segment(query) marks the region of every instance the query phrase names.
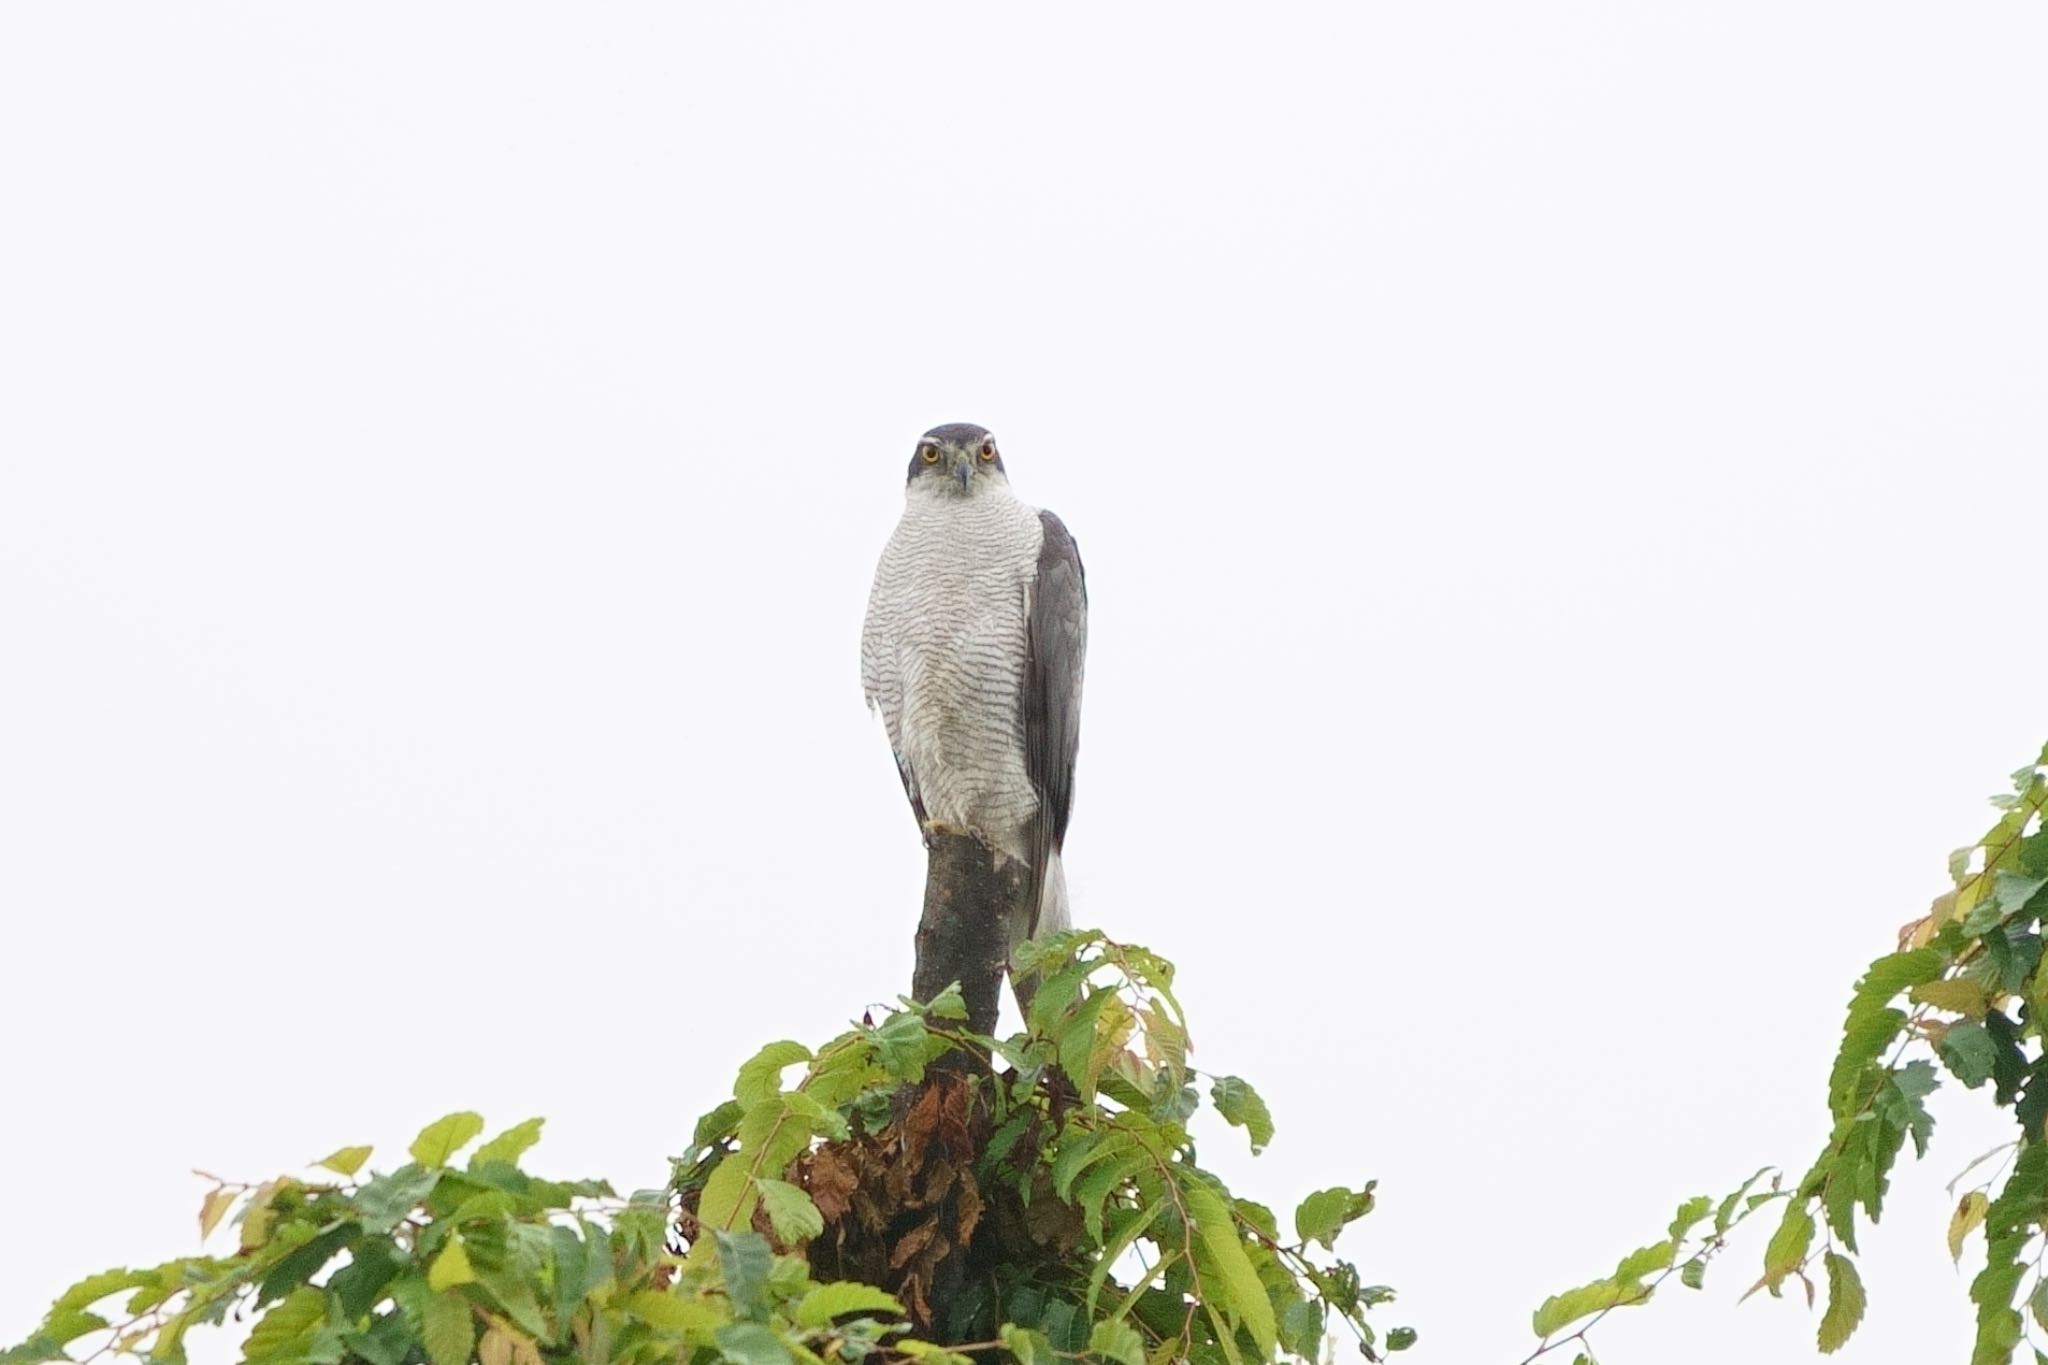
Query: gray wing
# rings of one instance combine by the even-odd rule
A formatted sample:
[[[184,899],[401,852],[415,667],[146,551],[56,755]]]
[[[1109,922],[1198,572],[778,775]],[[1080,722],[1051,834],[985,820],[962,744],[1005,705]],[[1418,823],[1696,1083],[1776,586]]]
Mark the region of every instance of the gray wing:
[[[1036,933],[1037,892],[1052,853],[1062,848],[1071,810],[1075,765],[1078,748],[1087,620],[1085,574],[1076,543],[1057,515],[1041,510],[1042,542],[1028,608],[1028,655],[1021,693],[1024,752],[1027,774],[1040,805],[1030,827],[1034,891],[1032,932]]]

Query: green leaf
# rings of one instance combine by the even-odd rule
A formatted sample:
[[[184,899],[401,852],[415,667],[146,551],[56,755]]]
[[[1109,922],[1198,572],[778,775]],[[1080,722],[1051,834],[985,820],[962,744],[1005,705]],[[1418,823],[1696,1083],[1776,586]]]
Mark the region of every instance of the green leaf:
[[[1234,1323],[1247,1328],[1263,1353],[1271,1356],[1277,1343],[1277,1325],[1272,1305],[1244,1247],[1223,1197],[1205,1182],[1194,1179],[1182,1191],[1185,1205],[1198,1233],[1194,1250],[1208,1285],[1210,1303]]]
[[[104,1329],[108,1326],[108,1320],[99,1314],[83,1309],[73,1309],[50,1314],[45,1320],[38,1334],[63,1345],[81,1336]]]
[[[998,1335],[1004,1347],[1012,1354],[1018,1365],[1061,1365],[1048,1336],[1043,1333],[1006,1323],[1001,1328]]]
[[[1968,1088],[1976,1088],[1993,1075],[1999,1059],[1999,1048],[1982,1024],[1965,1018],[1950,1025],[1937,1046],[1937,1052],[1953,1074]]]
[[[1602,1310],[1645,1302],[1652,1296],[1650,1288],[1639,1283],[1623,1283],[1610,1279],[1603,1279],[1548,1297],[1532,1316],[1532,1325],[1535,1335],[1546,1340],[1563,1327]]]
[[[1815,1231],[1815,1224],[1804,1203],[1788,1202],[1783,1219],[1767,1245],[1764,1257],[1765,1268],[1763,1283],[1775,1293],[1777,1284],[1803,1263]]]
[[[460,1111],[445,1116],[424,1128],[408,1148],[414,1160],[424,1167],[435,1168],[447,1165],[453,1155],[481,1132],[484,1121],[479,1114],[469,1111]]]
[[[1944,978],[1923,983],[1912,988],[1908,997],[1913,1003],[1929,1005],[1943,1011],[1965,1015],[1974,1019],[1981,1019],[1990,1004],[1984,983],[1964,978]]]
[[[730,1322],[730,1316],[711,1300],[695,1297],[685,1297],[676,1293],[647,1289],[628,1294],[618,1303],[628,1312],[664,1332],[704,1334]]]
[[[930,1035],[923,1019],[908,1011],[891,1014],[877,1027],[867,1032],[878,1061],[891,1077],[906,1082],[921,1081],[929,1049]]]
[[[1668,1268],[1674,1259],[1675,1245],[1667,1240],[1645,1246],[1627,1255],[1619,1264],[1613,1278],[1619,1282],[1637,1281],[1647,1275]]]
[[[157,1271],[116,1268],[91,1275],[69,1287],[53,1303],[51,1313],[55,1313],[88,1307],[102,1299],[123,1290],[151,1284],[157,1280]]]
[[[516,1165],[521,1157],[540,1140],[544,1118],[534,1117],[503,1131],[481,1146],[470,1158],[469,1165],[472,1170],[492,1161]]]
[[[853,1313],[883,1313],[893,1319],[904,1317],[904,1309],[893,1296],[875,1286],[849,1281],[839,1281],[820,1285],[808,1291],[795,1307],[793,1318],[799,1327],[809,1329],[822,1327],[842,1316]]]
[[[793,1365],[793,1358],[787,1346],[770,1328],[756,1323],[744,1322],[729,1324],[716,1330],[715,1339],[722,1359],[734,1365]]]
[[[320,1167],[334,1171],[346,1177],[354,1177],[372,1153],[374,1148],[369,1145],[342,1147],[314,1164]]]
[[[1391,1329],[1387,1336],[1386,1345],[1389,1352],[1403,1351],[1413,1346],[1418,1338],[1416,1329],[1404,1326]]]
[[[785,1246],[795,1246],[820,1235],[825,1227],[822,1215],[808,1194],[797,1186],[781,1180],[757,1176],[755,1181],[764,1208],[777,1237]]]
[[[746,1106],[735,1100],[726,1100],[700,1118],[695,1126],[692,1139],[692,1152],[709,1147],[735,1129],[746,1112]]]
[[[344,1334],[343,1343],[353,1354],[372,1365],[402,1365],[418,1348],[418,1344],[404,1312],[394,1310],[374,1320],[366,1331]]]
[[[1680,1279],[1684,1287],[1697,1290],[1703,1287],[1707,1263],[1703,1257],[1697,1255],[1680,1266]]]
[[[322,1290],[308,1286],[301,1286],[276,1304],[256,1323],[245,1342],[243,1361],[255,1362],[281,1358],[299,1358],[326,1318],[326,1296]]]
[[[1857,1104],[1858,1090],[1865,1068],[1875,1062],[1906,1020],[1902,1012],[1888,1008],[1889,1002],[1901,992],[1939,977],[1945,965],[1941,952],[1928,948],[1884,956],[1870,965],[1853,993],[1845,1021],[1843,1041],[1831,1070],[1829,1088],[1831,1112],[1839,1119],[1851,1117]]]
[[[430,1289],[440,1291],[476,1281],[477,1276],[460,1235],[450,1238],[432,1264],[428,1272],[427,1281]]]
[[[1830,1250],[1825,1257],[1828,1286],[1828,1303],[1818,1330],[1818,1348],[1823,1353],[1831,1353],[1846,1342],[1862,1319],[1866,1305],[1865,1293],[1855,1262]]]
[[[1105,1320],[1095,1324],[1089,1338],[1088,1348],[1094,1354],[1123,1365],[1147,1365],[1144,1337],[1126,1322],[1119,1320]]]
[[[41,1365],[45,1362],[67,1360],[62,1344],[42,1333],[38,1333],[20,1344],[0,1351],[0,1365]]]
[[[442,1174],[440,1170],[409,1163],[394,1171],[371,1180],[356,1194],[354,1202],[366,1230],[375,1233],[388,1233],[407,1217],[434,1189]]]
[[[1668,1229],[1668,1233],[1674,1249],[1696,1225],[1707,1217],[1713,1208],[1713,1201],[1709,1196],[1701,1195],[1688,1200],[1678,1208]]]
[[[809,1048],[795,1041],[782,1040],[769,1043],[740,1067],[734,1086],[734,1097],[741,1106],[749,1107],[782,1091],[781,1074],[788,1066],[811,1060],[812,1054]]]
[[[474,1323],[469,1302],[457,1291],[450,1290],[434,1294],[427,1302],[423,1313],[421,1334],[431,1365],[468,1365],[475,1338]]]
[[[735,1316],[752,1319],[765,1311],[764,1290],[773,1268],[774,1252],[765,1239],[751,1230],[735,1232],[720,1230],[715,1232],[715,1245],[728,1298],[732,1303]]]
[[[1310,1194],[1298,1206],[1294,1218],[1297,1234],[1303,1242],[1317,1241],[1328,1250],[1334,1250],[1334,1241],[1344,1226],[1370,1212],[1374,1205],[1373,1182],[1369,1182],[1365,1188],[1355,1192],[1344,1187],[1333,1187]]]
[[[924,1007],[929,1017],[954,1020],[964,1020],[970,1016],[959,982],[951,983]]]
[[[1248,1082],[1234,1076],[1216,1077],[1211,1090],[1211,1098],[1220,1114],[1232,1125],[1247,1128],[1253,1154],[1261,1152],[1274,1136],[1274,1124],[1267,1106]]]

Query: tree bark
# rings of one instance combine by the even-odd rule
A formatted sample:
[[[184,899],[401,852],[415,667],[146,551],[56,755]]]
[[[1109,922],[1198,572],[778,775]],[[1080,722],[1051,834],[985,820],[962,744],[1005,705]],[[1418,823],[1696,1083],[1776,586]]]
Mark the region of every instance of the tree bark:
[[[916,934],[916,961],[911,995],[926,1003],[957,980],[968,1008],[968,1028],[981,1034],[993,1034],[1010,950],[1009,927],[1023,907],[1029,891],[1024,865],[1011,860],[1000,866],[998,856],[975,832],[927,832],[928,872],[921,922]]]

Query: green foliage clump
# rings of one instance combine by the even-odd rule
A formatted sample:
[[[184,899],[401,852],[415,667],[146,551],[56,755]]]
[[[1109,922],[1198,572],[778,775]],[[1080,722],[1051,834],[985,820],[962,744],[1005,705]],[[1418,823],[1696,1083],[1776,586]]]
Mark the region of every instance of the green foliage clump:
[[[233,1249],[87,1277],[63,1293],[32,1337],[0,1354],[0,1365],[133,1356],[151,1365],[182,1365],[191,1329],[250,1320],[244,1365],[647,1365],[670,1360],[738,1365],[965,1365],[975,1355],[1037,1365],[1084,1357],[1125,1365],[1315,1359],[1340,1322],[1370,1360],[1415,1340],[1407,1328],[1380,1333],[1366,1313],[1393,1296],[1331,1253],[1339,1232],[1373,1208],[1372,1186],[1323,1189],[1301,1202],[1288,1237],[1269,1208],[1237,1197],[1200,1164],[1186,1124],[1203,1100],[1167,962],[1096,934],[1063,934],[1031,948],[1040,985],[1023,1035],[1000,1040],[965,1033],[956,992],[864,1021],[816,1050],[791,1042],[771,1043],[740,1069],[731,1097],[701,1119],[668,1189],[619,1197],[605,1182],[545,1180],[522,1167],[543,1126],[528,1119],[456,1158],[484,1132],[479,1115],[455,1112],[422,1130],[401,1165],[367,1174],[372,1148],[342,1147],[306,1173],[249,1185],[217,1181],[200,1206],[201,1240],[233,1227]],[[1272,1116],[1246,1081],[1206,1077],[1209,1101],[1259,1149],[1273,1138]]]
[[[1980,840],[1949,855],[1950,889],[1935,899],[1929,913],[1900,932],[1897,949],[1871,963],[1853,991],[1826,1091],[1832,1126],[1825,1148],[1795,1185],[1768,1167],[1718,1203],[1709,1222],[1705,1197],[1687,1203],[1668,1240],[1628,1258],[1616,1275],[1550,1298],[1534,1315],[1538,1357],[1567,1345],[1585,1346],[1585,1333],[1611,1310],[1643,1303],[1674,1270],[1694,1289],[1734,1224],[1769,1202],[1783,1202],[1782,1215],[1764,1250],[1762,1273],[1749,1290],[1779,1295],[1787,1281],[1798,1281],[1812,1304],[1825,1283],[1825,1307],[1816,1333],[1819,1351],[1832,1353],[1847,1341],[1862,1321],[1867,1299],[1857,1266],[1859,1225],[1878,1222],[1895,1164],[1909,1142],[1916,1158],[1925,1157],[1935,1122],[1925,1103],[1947,1076],[2010,1111],[2018,1130],[2013,1140],[1974,1160],[1957,1183],[1980,1169],[1989,1173],[1961,1195],[1947,1230],[1950,1256],[1959,1259],[1968,1237],[1982,1229],[1988,1261],[1969,1288],[1979,1318],[1971,1365],[2004,1365],[2025,1341],[2039,1363],[2048,1361],[2048,1277],[2042,1270],[2048,1243],[2048,1030],[2048,970],[2043,961],[2043,925],[2048,916],[2048,746],[2034,762],[2012,774],[2010,792],[1992,798],[2000,817]]]

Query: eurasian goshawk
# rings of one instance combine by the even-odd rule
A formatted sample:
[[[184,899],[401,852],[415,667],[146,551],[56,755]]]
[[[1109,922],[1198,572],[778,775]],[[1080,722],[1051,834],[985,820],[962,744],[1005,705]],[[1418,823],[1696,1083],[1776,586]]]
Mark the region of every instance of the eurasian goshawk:
[[[1061,853],[1071,808],[1080,718],[1086,633],[1086,586],[1077,547],[1059,518],[1015,497],[993,435],[981,426],[950,423],[922,436],[910,460],[905,508],[877,568],[861,642],[865,699],[882,714],[906,793],[923,831],[975,831],[1000,857],[1024,863],[1030,892],[1008,928],[1011,950],[1030,936],[1069,926]]]

